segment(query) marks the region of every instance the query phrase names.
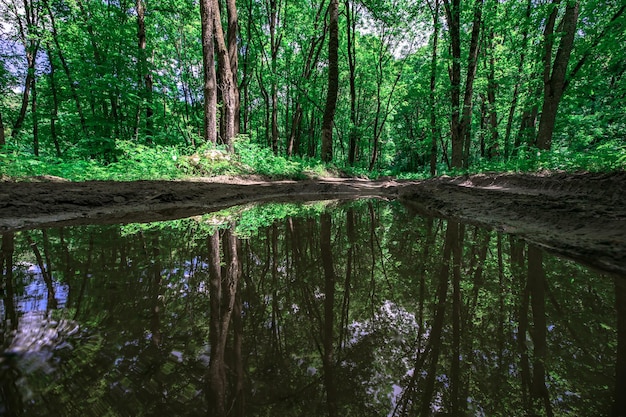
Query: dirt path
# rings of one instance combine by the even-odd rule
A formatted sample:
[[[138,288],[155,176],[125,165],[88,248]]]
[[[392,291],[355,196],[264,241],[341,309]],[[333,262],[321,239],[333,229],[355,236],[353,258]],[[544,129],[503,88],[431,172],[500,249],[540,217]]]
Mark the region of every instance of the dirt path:
[[[311,181],[265,181],[261,179],[216,178],[187,181],[96,182],[75,183],[45,180],[41,182],[0,182],[0,232],[51,225],[102,223],[122,223],[174,219],[218,210],[237,204],[268,201],[290,202],[339,198],[371,197],[396,198],[417,211],[487,226],[518,235],[558,253],[581,260],[591,265],[626,276],[626,173],[605,175],[598,174],[510,175],[482,175],[451,178],[438,178],[421,182],[371,181],[351,179],[334,179]]]

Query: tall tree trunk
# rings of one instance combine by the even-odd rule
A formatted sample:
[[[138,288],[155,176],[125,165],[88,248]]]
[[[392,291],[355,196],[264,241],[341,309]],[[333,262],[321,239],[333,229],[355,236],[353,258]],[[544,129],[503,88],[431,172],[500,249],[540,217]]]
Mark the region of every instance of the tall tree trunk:
[[[512,128],[514,115],[516,110],[519,90],[521,83],[521,77],[519,77],[516,82],[514,88],[511,103],[509,110],[505,131],[504,144],[504,156],[507,161],[511,153],[510,139]],[[522,31],[522,41],[520,47],[521,52],[518,67],[518,73],[522,74],[524,67],[527,43],[528,35],[528,28],[530,16],[532,9],[532,0],[528,0],[526,10],[525,18]]]
[[[35,156],[39,156],[39,139],[38,128],[37,97],[36,80],[36,76],[33,76],[32,80],[32,84],[31,91],[32,89],[31,100],[31,109],[32,121],[33,125],[32,127],[33,139],[33,150]]]
[[[459,126],[460,130],[459,135],[462,139],[464,143],[463,160],[463,167],[467,168],[469,165],[469,158],[471,143],[471,128],[472,110],[473,88],[478,61],[478,56],[480,35],[480,31],[482,24],[482,14],[483,0],[475,0],[473,22],[468,59],[467,72],[463,105],[463,111],[461,121]]]
[[[357,143],[358,137],[357,114],[356,77],[356,43],[355,39],[356,35],[356,4],[350,0],[345,0],[347,23],[347,44],[349,71],[350,101],[350,119],[349,142],[348,162],[350,166],[353,166],[356,160]]]
[[[321,1],[318,8],[313,28],[313,33],[310,39],[309,48],[300,80],[306,85],[310,79],[314,69],[319,61],[319,57],[326,37],[327,27],[324,21],[324,8],[325,2]],[[299,146],[300,142],[301,124],[304,117],[304,109],[302,103],[302,98],[307,96],[308,92],[308,88],[301,88],[298,82],[295,83],[298,90],[296,97],[296,104],[292,119],[290,134],[287,144],[287,155],[290,156],[300,153]],[[321,32],[319,35],[320,28],[320,24],[322,25]]]
[[[278,127],[278,81],[277,66],[278,56],[282,35],[277,35],[277,30],[280,20],[280,10],[282,2],[275,0],[269,0],[268,5],[269,12],[268,19],[270,38],[270,66],[272,78],[271,79],[271,90],[270,94],[271,102],[271,147],[275,155],[278,154],[278,138],[279,134]]]
[[[537,137],[537,148],[547,150],[551,149],[552,139],[559,104],[563,94],[566,80],[566,74],[570,56],[573,49],[579,10],[579,1],[568,1],[561,25],[563,33],[554,62],[552,62],[552,51],[555,21],[560,0],[553,0],[553,9],[544,32],[544,72],[543,76],[544,84],[544,96],[541,115]]]
[[[204,103],[203,120],[203,134],[205,142],[215,144],[217,141],[217,118],[216,114],[217,110],[217,97],[216,76],[214,58],[213,26],[214,22],[214,0],[201,0],[200,5],[202,33],[203,73],[204,84],[203,85]]]
[[[234,128],[235,134],[239,134],[240,130],[240,110],[241,106],[240,101],[240,95],[237,78],[238,76],[238,51],[237,38],[239,34],[238,14],[235,0],[226,0],[228,24],[227,31],[227,39],[231,72],[233,85],[235,86],[234,97]]]
[[[498,145],[498,124],[496,102],[496,91],[498,86],[495,77],[495,50],[495,33],[493,27],[491,27],[488,36],[488,50],[490,54],[489,61],[487,93],[489,120],[490,139],[489,148],[494,150]],[[492,8],[491,12],[496,19],[497,17],[498,0],[495,0],[491,2]]]
[[[2,117],[2,112],[0,112],[0,147],[5,146],[6,144],[5,133],[5,129]]]
[[[431,60],[430,83],[429,101],[430,113],[430,172],[431,176],[436,176],[437,154],[437,138],[436,101],[436,88],[437,66],[437,51],[439,32],[439,0],[434,0],[433,15],[433,33],[432,37],[433,41],[433,46]]]
[[[451,166],[455,168],[461,168],[463,161],[463,138],[460,134],[460,100],[461,78],[461,49],[460,18],[460,0],[444,0],[446,18],[449,30],[452,64],[451,68],[449,68],[449,76],[451,84],[450,96],[451,102],[451,129],[452,157]]]
[[[55,67],[54,63],[52,59],[52,55],[50,45],[46,45],[47,53],[50,66],[49,77],[52,96],[53,105],[50,118],[50,123],[51,135],[55,148],[57,156],[60,157],[61,155],[61,151],[56,126],[56,122],[58,118],[58,100],[56,83],[55,76]]]
[[[328,81],[326,103],[322,122],[321,155],[322,162],[331,162],[333,157],[333,142],[332,133],[338,93],[339,83],[338,52],[339,43],[338,38],[338,0],[330,0],[329,11],[329,24],[328,71]]]
[[[145,5],[144,0],[137,0],[136,3],[138,33],[137,31],[139,56],[138,65],[139,81],[138,86],[144,85],[143,91],[140,95],[145,103],[146,119],[146,127],[145,132],[146,138],[146,142],[151,143],[153,134],[153,112],[152,101],[153,77],[151,72],[148,67],[147,52],[146,50],[147,44],[145,22]]]
[[[469,160],[469,131],[471,119],[471,111],[473,91],[473,84],[476,71],[483,0],[475,0],[472,31],[468,56],[468,62],[462,113],[460,108],[461,82],[461,23],[460,19],[461,9],[460,0],[443,0],[446,12],[446,18],[449,28],[452,53],[452,67],[449,72],[451,84],[451,95],[452,113],[451,117],[452,167],[459,168],[466,166]]]
[[[234,81],[235,77],[232,72],[228,47],[227,47],[221,22],[221,14],[218,0],[213,0],[213,31],[214,33],[219,74],[219,88],[222,97],[224,134],[222,141],[230,151],[234,151],[232,141],[237,134],[235,119],[235,113],[237,90],[237,85]]]
[[[44,0],[44,5],[48,12],[48,16],[50,20],[52,37],[56,50],[58,56],[65,74],[67,78],[71,93],[73,99],[79,116],[81,127],[84,134],[86,131],[86,123],[81,104],[78,95],[76,85],[70,71],[69,66],[61,49],[56,26],[56,20],[48,1]],[[50,48],[48,48],[49,52]]]

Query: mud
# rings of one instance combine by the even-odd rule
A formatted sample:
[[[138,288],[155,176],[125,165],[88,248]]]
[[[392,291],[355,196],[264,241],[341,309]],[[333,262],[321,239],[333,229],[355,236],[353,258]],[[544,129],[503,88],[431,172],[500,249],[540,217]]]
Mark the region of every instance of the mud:
[[[450,178],[443,177],[422,181],[335,179],[296,181],[268,181],[261,178],[235,178],[223,177],[177,181],[110,182],[102,181],[76,183],[48,177],[29,182],[0,182],[0,231],[4,232],[39,227],[83,224],[140,222],[173,219],[215,211],[237,204],[271,201],[284,202],[371,197],[399,200],[415,211],[481,225],[517,235],[552,251],[613,273],[626,277],[626,173],[600,174],[486,174]]]

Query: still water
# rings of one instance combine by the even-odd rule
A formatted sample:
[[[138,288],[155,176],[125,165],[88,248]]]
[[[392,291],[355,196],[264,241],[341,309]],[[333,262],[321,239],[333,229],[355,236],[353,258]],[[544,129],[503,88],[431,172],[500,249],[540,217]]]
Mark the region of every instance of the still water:
[[[367,201],[237,207],[215,214],[161,223],[53,228],[2,234],[0,326],[0,415],[7,416],[460,416],[601,416],[625,410],[626,281],[551,255],[511,236],[469,225],[416,215],[395,202]]]

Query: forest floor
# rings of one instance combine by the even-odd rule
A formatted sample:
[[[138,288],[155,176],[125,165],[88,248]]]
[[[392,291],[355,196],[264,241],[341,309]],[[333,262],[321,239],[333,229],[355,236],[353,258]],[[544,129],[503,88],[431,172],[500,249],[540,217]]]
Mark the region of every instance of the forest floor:
[[[186,217],[216,211],[235,205],[259,202],[299,202],[316,200],[373,197],[399,201],[417,212],[489,227],[520,236],[551,251],[626,277],[626,172],[609,174],[567,174],[561,173],[531,174],[484,174],[456,177],[442,177],[421,181],[398,181],[391,179],[372,181],[356,179],[327,179],[296,181],[272,181],[257,177],[239,178],[221,177],[168,181],[109,182],[105,181],[71,182],[52,177],[35,178],[28,182],[0,181],[0,232],[49,226],[157,221]]]

